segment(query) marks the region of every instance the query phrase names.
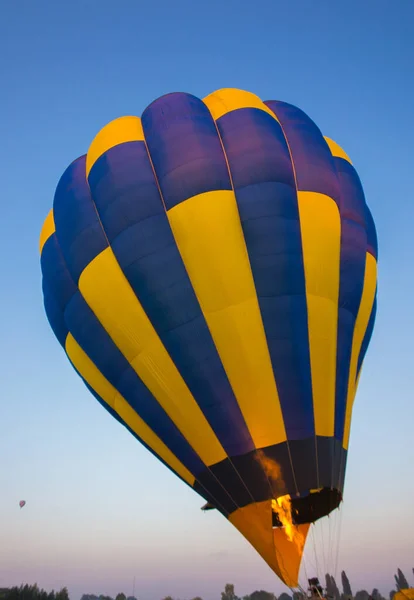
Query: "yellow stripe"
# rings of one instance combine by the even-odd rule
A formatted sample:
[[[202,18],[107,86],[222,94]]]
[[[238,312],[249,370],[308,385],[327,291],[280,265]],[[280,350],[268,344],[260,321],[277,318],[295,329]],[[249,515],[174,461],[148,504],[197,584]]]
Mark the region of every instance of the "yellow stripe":
[[[146,314],[122,272],[111,249],[107,248],[102,252],[85,268],[80,277],[79,288],[86,301],[114,342],[134,369],[140,378],[160,404],[204,463],[209,466],[226,458],[226,454],[163,345]]]
[[[187,469],[137,414],[126,401],[101,373],[78,344],[71,334],[68,334],[66,341],[66,351],[70,360],[76,369],[94,390],[121,418],[142,440],[149,447],[183,479],[191,486],[193,486],[195,479]]]
[[[39,243],[39,250],[41,255],[44,245],[49,238],[55,231],[55,225],[54,220],[53,209],[51,209],[48,214],[43,224],[41,231]]]
[[[265,105],[259,97],[252,93],[242,90],[231,88],[224,88],[214,92],[203,99],[203,101],[209,109],[215,121],[225,114],[231,111],[243,108],[255,108],[260,109],[268,113],[272,118],[277,120],[277,118],[273,112]]]
[[[221,359],[256,447],[260,448],[286,440],[284,424],[261,316],[234,193],[230,191],[214,191],[197,195],[173,207],[167,213],[175,239]]]
[[[324,138],[328,145],[330,149],[331,153],[334,157],[338,157],[342,158],[346,160],[352,165],[352,162],[349,157],[345,152],[336,142],[329,138],[325,136]]]
[[[106,151],[115,146],[124,142],[139,141],[144,140],[144,135],[140,118],[133,116],[125,116],[114,120],[109,123],[98,132],[91,144],[87,153],[86,166],[87,177],[94,164]]]
[[[348,448],[349,442],[351,419],[357,384],[356,380],[358,359],[364,337],[372,310],[375,297],[377,278],[377,264],[375,259],[369,252],[366,255],[364,286],[360,305],[355,325],[352,348],[348,386],[344,435],[344,449]]]
[[[319,193],[298,191],[298,197],[306,286],[313,399],[316,435],[325,436],[334,436],[335,408],[336,362],[337,340],[337,325],[339,284],[341,227],[339,210],[335,202],[329,197]]]

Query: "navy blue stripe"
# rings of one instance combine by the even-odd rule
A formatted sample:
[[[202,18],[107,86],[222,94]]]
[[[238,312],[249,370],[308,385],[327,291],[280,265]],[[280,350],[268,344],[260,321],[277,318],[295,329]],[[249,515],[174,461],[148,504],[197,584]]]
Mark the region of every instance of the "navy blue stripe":
[[[335,423],[335,438],[342,441],[344,432],[350,363],[351,359],[354,330],[362,296],[364,280],[367,239],[365,220],[365,198],[360,181],[353,166],[347,161],[341,158],[335,157],[334,164],[337,172],[340,192],[340,201],[339,205],[341,221],[340,270],[340,282],[338,306],[337,360]]]
[[[45,312],[51,328],[57,339],[63,348],[65,347],[65,343],[68,332],[64,319],[61,307],[56,299],[55,295],[51,291],[48,283],[43,277],[42,286]]]
[[[298,207],[294,177],[288,149],[280,125],[266,112],[256,109],[247,108],[228,113],[219,119],[217,123],[229,164],[245,240],[255,284],[281,404],[288,440],[306,438],[314,435],[314,424],[305,281]]]
[[[331,488],[335,488],[338,484],[340,468],[340,462],[342,443],[333,437],[321,436],[317,436],[318,467],[317,480],[320,487]]]
[[[55,232],[47,240],[43,247],[41,257],[41,268],[43,277],[45,281],[49,286],[53,286],[56,302],[63,309],[78,289],[72,278],[68,276],[67,267],[62,255],[58,241]]]
[[[339,481],[338,488],[342,494],[344,489],[345,481],[346,467],[347,463],[348,451],[341,447],[340,452],[340,462]]]
[[[207,107],[200,99],[185,93],[173,93],[160,98],[147,107],[142,115],[142,124],[147,144],[167,210],[189,198],[205,192],[216,190],[231,190],[231,184],[226,163],[214,121]]]
[[[232,456],[250,451],[254,445],[220,359],[174,239],[154,178],[144,144],[140,141],[119,145],[109,150],[94,164],[89,176],[89,184],[102,224],[107,228],[112,249],[121,268],[170,356],[227,453]]]
[[[77,288],[72,279],[67,276],[67,269],[60,250],[55,232],[47,240],[43,247],[41,256],[42,284],[44,304],[47,318],[52,329],[60,344],[64,347],[68,331],[64,318],[63,313],[65,307],[73,295],[77,293]]]
[[[153,170],[150,163],[145,143],[141,141],[134,141],[120,144],[110,149],[100,156],[94,164],[88,176],[88,183],[103,227],[108,240],[112,244],[116,238],[132,226],[151,218],[156,217],[165,212],[155,180]],[[151,243],[149,232],[144,231],[137,231],[137,238],[141,244]],[[148,254],[153,250],[148,247]],[[167,245],[171,239],[166,239]]]
[[[56,189],[53,207],[57,238],[68,268],[73,280],[77,283],[83,270],[97,255],[105,249],[108,245],[91,198],[86,176],[86,157],[82,156],[71,164],[62,176]]]
[[[274,112],[280,122],[289,145],[295,167],[298,190],[316,192],[327,195],[338,203],[339,199],[338,182],[331,152],[318,127],[303,111],[296,107],[287,103],[278,101],[268,101],[264,103]]]
[[[362,185],[358,174],[354,167],[346,160],[338,157],[334,157],[335,166],[341,177],[340,191],[341,195],[341,203],[343,204],[342,198],[346,196],[346,207],[341,206],[341,218],[349,219],[359,224],[365,229],[367,244],[367,252],[371,253],[376,260],[378,256],[378,248],[376,228],[372,215],[369,208],[366,203],[365,197]]]

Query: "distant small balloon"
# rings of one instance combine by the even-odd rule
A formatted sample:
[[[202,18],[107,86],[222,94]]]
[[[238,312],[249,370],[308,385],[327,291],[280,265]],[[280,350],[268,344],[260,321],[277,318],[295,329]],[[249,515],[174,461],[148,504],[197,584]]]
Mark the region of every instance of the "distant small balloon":
[[[24,507],[26,503],[27,502],[23,500],[22,499],[19,503],[20,508]]]

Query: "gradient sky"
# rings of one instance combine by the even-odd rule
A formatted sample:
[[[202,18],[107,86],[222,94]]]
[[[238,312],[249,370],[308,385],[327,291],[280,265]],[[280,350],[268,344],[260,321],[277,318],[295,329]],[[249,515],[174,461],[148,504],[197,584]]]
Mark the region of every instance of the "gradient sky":
[[[414,0],[260,0],[159,1],[119,0],[3,0],[0,4],[1,139],[0,154],[2,188],[0,231],[1,278],[0,397],[0,587],[34,580],[47,589],[67,585],[73,600],[85,592],[114,594],[122,590],[131,594],[134,575],[138,599],[157,600],[168,594],[184,599],[200,595],[206,600],[217,600],[226,582],[234,582],[239,595],[263,588],[279,593],[286,590],[262,560],[221,515],[199,511],[203,501],[156,461],[93,399],[76,376],[51,331],[43,311],[38,246],[39,228],[52,203],[56,183],[68,164],[86,151],[96,132],[111,119],[127,114],[140,114],[153,99],[172,91],[186,91],[201,97],[220,87],[240,87],[254,92],[264,99],[282,99],[307,111],[324,133],[345,147],[359,173],[376,222],[379,241],[379,297],[377,323],[362,376],[353,419],[338,566],[347,570],[354,589],[378,587],[386,595],[393,586],[393,574],[399,565],[413,584],[414,550],[414,409],[413,294],[414,216],[413,185],[414,86],[412,65],[414,57]],[[18,500],[27,499],[27,506],[19,511]],[[320,574],[324,570],[322,554],[318,555]],[[314,570],[311,555],[307,560],[308,572]]]

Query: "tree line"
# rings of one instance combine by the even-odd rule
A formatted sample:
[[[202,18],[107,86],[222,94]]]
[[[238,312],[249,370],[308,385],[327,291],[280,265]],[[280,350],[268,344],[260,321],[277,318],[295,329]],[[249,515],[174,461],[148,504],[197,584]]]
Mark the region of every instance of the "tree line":
[[[366,590],[358,590],[354,596],[348,576],[342,571],[341,576],[342,590],[341,592],[333,576],[329,574],[325,574],[325,583],[326,595],[333,600],[392,600],[398,590],[410,588],[409,582],[399,567],[394,577],[396,587],[390,591],[388,598],[383,597],[376,587],[370,593]],[[0,600],[70,600],[67,588],[63,588],[59,591],[48,591],[39,588],[37,584],[31,585],[27,584],[10,588],[0,588]],[[277,597],[274,593],[263,590],[257,590],[247,595],[239,597],[235,594],[235,585],[227,583],[221,595],[221,600],[304,600],[303,594],[296,592],[291,596],[287,593],[282,593]],[[118,593],[115,598],[107,595],[83,594],[80,600],[139,600],[134,596],[127,596],[123,593]],[[198,595],[190,600],[203,600]],[[162,600],[174,600],[170,595]]]
[[[0,588],[0,600],[69,600],[69,596],[67,588],[65,587],[56,592],[53,590],[49,592],[43,589],[39,588],[37,584],[32,585],[24,584],[26,585],[15,586],[11,588]]]

